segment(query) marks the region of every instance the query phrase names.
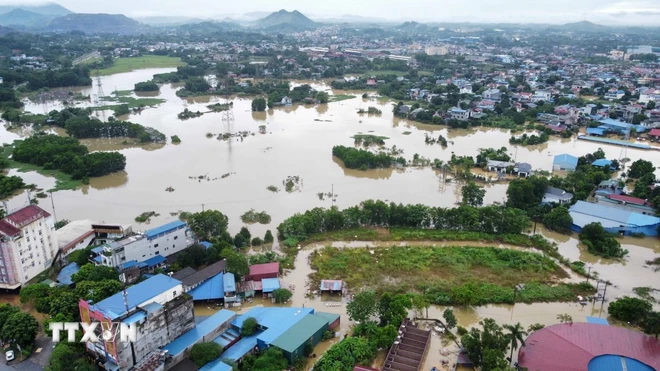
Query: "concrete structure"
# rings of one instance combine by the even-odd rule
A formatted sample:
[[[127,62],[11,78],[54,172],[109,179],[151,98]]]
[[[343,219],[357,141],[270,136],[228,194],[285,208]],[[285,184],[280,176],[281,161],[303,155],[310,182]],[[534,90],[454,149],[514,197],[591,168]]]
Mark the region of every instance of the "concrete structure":
[[[0,289],[15,289],[23,285],[48,268],[53,264],[58,252],[57,238],[55,232],[54,221],[50,214],[36,205],[29,205],[11,213],[0,221]]]
[[[542,371],[596,371],[600,370],[615,371],[623,370],[634,371],[647,371],[660,370],[660,340],[644,334],[640,332],[614,326],[590,323],[574,323],[549,326],[534,332],[525,340],[526,345],[519,350],[518,363],[529,370]]]
[[[554,157],[553,164],[553,171],[573,171],[577,168],[578,159],[577,157],[567,154],[562,154]]]
[[[487,167],[488,171],[495,171],[499,173],[506,173],[508,167],[513,167],[516,165],[515,163],[502,161],[488,160],[487,163]]]
[[[632,233],[642,233],[648,236],[657,236],[660,223],[660,218],[639,213],[624,210],[599,204],[591,203],[583,201],[579,201],[568,210],[573,220],[573,230],[578,233],[585,225],[596,222],[601,224],[606,231],[616,234],[629,235]]]
[[[542,201],[544,203],[549,203],[566,204],[571,202],[573,198],[573,194],[557,188],[551,187],[547,187],[544,195]]]
[[[91,245],[95,239],[96,235],[92,227],[93,221],[89,220],[77,220],[69,222],[69,223],[55,232],[57,237],[58,245],[60,250],[64,256],[68,256],[71,252],[85,248]]]
[[[502,92],[498,89],[489,89],[485,91],[482,94],[483,99],[486,99],[498,102],[502,99],[501,98]]]
[[[342,292],[344,285],[344,281],[342,280],[321,280],[320,289],[321,292]]]
[[[532,175],[532,165],[528,163],[516,163],[513,169],[513,172],[517,174],[520,177],[527,177],[531,175]]]
[[[120,267],[125,263],[132,261],[141,262],[157,255],[168,256],[179,252],[192,245],[193,241],[192,237],[189,233],[186,223],[178,220],[147,231],[115,242],[111,242],[103,246],[103,252],[101,255],[101,264],[106,266],[115,267]]]
[[[470,111],[462,109],[457,107],[454,107],[447,111],[448,117],[448,119],[453,119],[457,120],[462,121],[468,120],[470,117]]]
[[[417,328],[411,320],[405,319],[399,328],[399,336],[390,349],[386,357],[382,371],[420,371],[427,353],[430,345],[431,337],[431,331],[425,331]]]
[[[119,342],[117,338],[107,342],[100,337],[100,341],[95,343],[87,342],[86,347],[88,352],[103,363],[106,370],[126,370],[130,369],[153,352],[170,343],[183,334],[192,329],[195,325],[192,300],[188,295],[184,295],[182,282],[167,276],[159,274],[126,289],[126,296],[121,292],[94,304],[83,300],[79,302],[81,320],[85,322],[97,321],[102,323],[119,322],[132,326],[138,326],[137,337],[137,342],[131,343]],[[97,329],[99,336],[104,329],[102,324]]]

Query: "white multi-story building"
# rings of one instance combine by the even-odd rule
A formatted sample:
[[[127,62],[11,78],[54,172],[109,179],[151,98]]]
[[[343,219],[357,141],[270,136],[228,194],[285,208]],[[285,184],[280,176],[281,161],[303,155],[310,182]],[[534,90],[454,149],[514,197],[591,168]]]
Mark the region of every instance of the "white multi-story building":
[[[53,219],[49,213],[35,205],[29,205],[11,213],[0,221],[0,288],[9,289],[15,289],[23,285],[52,265],[58,250],[58,244]]]
[[[95,262],[102,265],[114,267],[121,267],[131,262],[138,263],[159,255],[165,257],[179,252],[192,245],[194,241],[185,222],[179,221],[174,221],[156,228],[148,230],[115,242],[111,242],[102,246],[102,250],[99,256],[95,257]]]

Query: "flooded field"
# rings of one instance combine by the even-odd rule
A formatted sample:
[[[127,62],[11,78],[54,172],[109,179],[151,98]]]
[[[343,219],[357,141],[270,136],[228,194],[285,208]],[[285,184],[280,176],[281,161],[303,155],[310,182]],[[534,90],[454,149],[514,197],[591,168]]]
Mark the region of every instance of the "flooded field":
[[[124,172],[90,180],[89,185],[76,190],[55,192],[53,201],[58,219],[90,219],[108,222],[132,223],[135,230],[147,229],[176,218],[171,212],[218,209],[230,217],[229,230],[234,235],[243,225],[238,216],[251,209],[265,211],[273,217],[269,225],[252,224],[249,228],[253,236],[262,236],[267,229],[273,230],[287,216],[316,207],[349,207],[368,199],[451,207],[460,200],[460,184],[440,182],[437,172],[428,167],[363,171],[345,169],[341,162],[330,155],[334,145],[353,145],[352,136],[358,133],[369,133],[387,137],[386,146],[404,149],[403,156],[410,160],[416,153],[423,157],[448,161],[452,154],[476,156],[478,149],[507,147],[516,160],[531,163],[534,169],[551,171],[553,156],[564,153],[580,156],[602,148],[610,159],[629,157],[632,161],[643,158],[660,165],[660,151],[643,151],[555,137],[548,143],[533,147],[509,146],[509,130],[481,128],[469,130],[448,130],[444,127],[411,123],[393,117],[390,101],[379,99],[362,99],[359,93],[331,91],[328,86],[315,82],[314,88],[336,94],[355,94],[354,99],[317,106],[296,106],[252,114],[250,109],[251,99],[233,98],[234,123],[229,127],[222,119],[224,113],[207,113],[200,117],[181,121],[176,116],[186,108],[192,111],[207,111],[206,105],[225,101],[219,97],[178,98],[175,85],[163,85],[157,97],[166,99],[165,103],[124,118],[137,123],[156,128],[167,136],[178,135],[183,143],[141,146],[122,144],[122,139],[95,139],[82,141],[92,151],[118,150],[127,157],[127,166]],[[645,266],[644,262],[660,254],[659,239],[621,238],[622,246],[631,252],[623,261],[601,259],[588,253],[575,236],[565,236],[546,231],[539,225],[540,233],[558,243],[561,254],[572,260],[584,261],[614,285],[608,288],[609,300],[621,295],[631,295],[634,286],[650,286],[660,290],[660,274]],[[586,316],[606,317],[607,303],[583,306],[576,303],[493,305],[467,309],[456,309],[459,325],[468,327],[489,316],[500,323],[519,322],[525,327],[535,323],[554,324],[557,314],[568,313],[577,321],[584,321]],[[350,324],[345,312],[345,302],[336,297],[307,297],[304,286],[311,269],[306,262],[312,250],[302,250],[296,259],[296,268],[282,279],[296,287],[290,306],[312,306],[318,310],[341,314],[341,334],[350,332]],[[129,90],[137,82],[149,80],[153,74],[171,71],[166,69],[137,71],[100,78],[106,96],[115,90]],[[506,198],[507,183],[498,183],[486,186],[485,204],[501,202]],[[425,367],[440,366],[442,349],[448,347],[435,334]],[[35,173],[21,174],[25,181],[46,189],[54,187],[54,180]],[[25,110],[41,114],[62,107],[60,102],[41,104],[28,103]],[[299,192],[287,193],[281,183],[289,176],[298,176],[302,179]],[[424,144],[425,134],[445,136],[450,143],[447,148]],[[217,140],[217,134],[228,132],[247,131],[254,134],[243,139]],[[12,132],[0,127],[0,141],[6,143],[25,135],[26,131]],[[136,224],[133,219],[146,210],[161,214],[148,224]],[[220,308],[210,303],[199,303],[195,313],[200,316],[208,315]],[[28,196],[21,194],[8,200],[10,209],[24,206]],[[384,113],[378,116],[357,115],[357,111],[374,105]],[[76,90],[86,95],[98,95],[99,86]],[[433,306],[428,313],[430,317],[439,318],[444,307]],[[320,200],[316,193],[330,193],[334,186],[335,199]],[[45,199],[38,205],[52,212],[51,200]],[[314,352],[319,354],[332,343],[321,343]],[[256,300],[249,305],[274,305],[268,301]],[[272,184],[282,190],[276,194],[266,189]],[[266,134],[259,134],[259,125],[266,125]]]

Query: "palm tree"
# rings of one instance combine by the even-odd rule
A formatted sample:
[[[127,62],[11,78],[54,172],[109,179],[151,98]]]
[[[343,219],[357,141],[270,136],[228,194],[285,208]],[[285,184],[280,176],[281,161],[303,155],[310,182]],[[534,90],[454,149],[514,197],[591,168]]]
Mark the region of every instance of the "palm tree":
[[[525,342],[524,337],[528,334],[519,322],[514,325],[507,324],[503,326],[503,327],[510,332],[506,336],[510,339],[511,343],[511,351],[510,358],[512,364],[513,362],[513,351],[518,348],[519,342],[521,346],[525,346]]]

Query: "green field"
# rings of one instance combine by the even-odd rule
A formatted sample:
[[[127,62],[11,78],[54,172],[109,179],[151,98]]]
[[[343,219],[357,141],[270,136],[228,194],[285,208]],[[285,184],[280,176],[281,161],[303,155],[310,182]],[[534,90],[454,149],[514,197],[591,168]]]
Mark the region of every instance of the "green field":
[[[187,65],[179,58],[164,56],[148,55],[139,57],[123,58],[115,59],[113,66],[103,69],[98,69],[90,71],[92,76],[102,76],[134,71],[135,70],[151,68],[172,68]]]
[[[404,76],[409,73],[407,71],[385,70],[369,70],[363,75],[370,76],[384,76],[389,75]],[[422,76],[431,76],[434,74],[430,71],[418,70],[418,74]]]
[[[549,258],[537,253],[489,247],[443,247],[337,248],[327,247],[311,254],[311,267],[317,271],[310,276],[315,284],[322,279],[343,279],[352,291],[357,292],[364,287],[374,288],[380,291],[401,293],[418,292],[425,294],[430,301],[437,304],[480,305],[492,303],[573,301],[577,295],[587,295],[593,288],[588,285],[560,283],[558,280],[569,276]],[[514,286],[524,282],[525,288],[514,294]]]
[[[329,103],[338,102],[345,100],[356,98],[356,96],[354,95],[340,94],[336,94],[338,95],[330,95],[329,98]]]

